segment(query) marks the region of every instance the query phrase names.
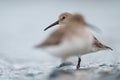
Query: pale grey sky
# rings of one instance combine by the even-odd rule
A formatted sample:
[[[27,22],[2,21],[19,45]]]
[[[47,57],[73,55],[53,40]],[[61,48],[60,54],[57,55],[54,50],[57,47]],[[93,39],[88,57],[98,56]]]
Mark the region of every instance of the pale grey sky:
[[[87,21],[94,25],[99,27],[102,31],[102,33],[96,35],[102,42],[114,48],[114,52],[108,52],[110,51],[104,52],[100,52],[100,54],[97,54],[96,52],[96,56],[94,56],[93,60],[101,56],[104,58],[105,58],[108,56],[108,59],[113,59],[113,55],[108,55],[105,57],[104,56],[105,54],[103,53],[113,53],[119,55],[120,55],[119,51],[120,46],[119,44],[120,38],[119,34],[120,34],[120,9],[120,1],[118,0],[65,0],[54,0],[50,1],[46,0],[42,1],[42,0],[4,0],[5,1],[0,0],[0,54],[12,59],[17,59],[22,58],[28,60],[30,59],[35,60],[44,60],[44,57],[48,57],[50,56],[43,51],[39,51],[33,48],[34,45],[40,42],[46,38],[48,34],[53,30],[55,29],[51,29],[45,32],[43,30],[44,28],[56,20],[59,14],[63,12],[69,12],[73,13],[77,12],[82,13],[85,17]]]

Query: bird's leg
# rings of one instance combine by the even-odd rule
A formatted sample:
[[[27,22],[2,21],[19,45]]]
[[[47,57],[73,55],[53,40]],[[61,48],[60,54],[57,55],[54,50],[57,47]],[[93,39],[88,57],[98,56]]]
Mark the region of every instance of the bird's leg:
[[[66,58],[64,59],[62,59],[62,63],[58,66],[58,68],[66,66],[74,65],[70,62],[66,62]]]
[[[73,64],[69,62],[64,62],[66,63],[61,63],[58,67],[58,68],[66,66],[69,66]]]
[[[78,62],[76,68],[77,69],[81,68],[80,67],[81,59],[82,58],[78,57]]]

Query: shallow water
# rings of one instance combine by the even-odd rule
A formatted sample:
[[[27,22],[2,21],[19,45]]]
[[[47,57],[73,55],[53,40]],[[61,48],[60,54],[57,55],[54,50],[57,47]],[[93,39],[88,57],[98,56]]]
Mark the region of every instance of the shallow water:
[[[65,66],[58,68],[56,65],[56,67],[51,65],[51,66],[47,64],[42,65],[38,64],[23,64],[25,65],[21,64],[23,65],[18,65],[10,68],[9,66],[4,66],[1,68],[0,69],[0,80],[67,80],[65,79],[70,80],[74,80],[72,79],[77,80],[119,80],[120,78],[120,64],[110,65],[104,64],[96,66],[86,67],[81,67],[80,70],[76,70],[75,67],[75,65],[71,65]],[[20,67],[17,67],[18,66]]]

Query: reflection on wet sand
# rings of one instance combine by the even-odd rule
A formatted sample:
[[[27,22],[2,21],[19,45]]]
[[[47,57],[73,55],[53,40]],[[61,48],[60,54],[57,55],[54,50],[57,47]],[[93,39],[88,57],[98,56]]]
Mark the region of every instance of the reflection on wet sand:
[[[58,67],[53,69],[53,70],[49,75],[47,80],[120,80],[120,65],[108,65],[104,64],[102,65],[101,65],[97,67],[82,68],[79,70],[74,69],[72,65],[60,67],[58,69]]]
[[[76,70],[76,66],[73,64],[59,66],[55,67],[55,65],[43,64],[45,65],[39,64],[30,64],[18,65],[22,67],[14,67],[12,68],[4,66],[0,66],[0,80],[120,80],[120,64],[118,63],[115,64],[109,65],[108,64],[104,64],[96,66],[95,63],[93,66],[92,64],[86,67],[82,67],[78,70]]]

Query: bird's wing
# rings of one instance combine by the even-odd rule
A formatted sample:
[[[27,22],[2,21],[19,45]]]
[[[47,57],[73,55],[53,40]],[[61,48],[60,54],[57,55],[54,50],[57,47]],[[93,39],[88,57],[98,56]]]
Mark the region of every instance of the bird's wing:
[[[63,29],[61,28],[58,29],[51,34],[44,42],[36,46],[36,48],[38,48],[42,47],[55,45],[60,44],[65,33]]]
[[[95,36],[94,39],[94,45],[95,45],[100,48],[103,49],[101,48],[106,49],[114,50],[112,48],[105,45],[104,45],[99,41],[98,40]]]

